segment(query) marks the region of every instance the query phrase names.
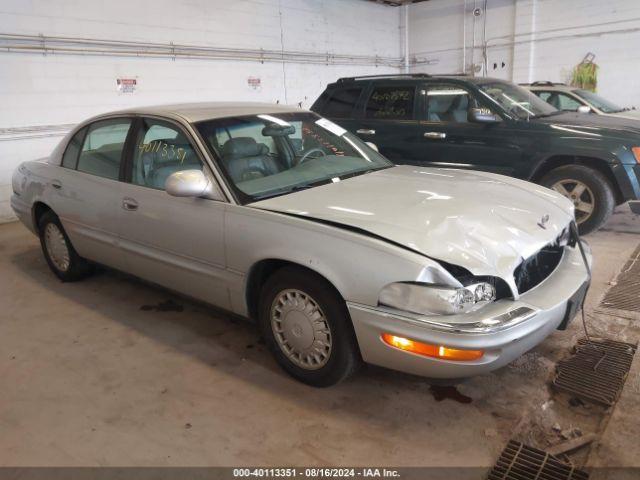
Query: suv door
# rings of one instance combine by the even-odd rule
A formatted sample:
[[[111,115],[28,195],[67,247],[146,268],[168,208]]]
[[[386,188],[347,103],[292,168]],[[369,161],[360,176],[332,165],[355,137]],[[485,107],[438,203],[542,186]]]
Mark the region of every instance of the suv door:
[[[215,185],[216,181],[191,138],[180,125],[165,119],[146,117],[137,120],[127,160],[126,182],[122,187],[119,207],[121,244],[127,263],[126,270],[140,277],[223,308],[230,308],[229,300],[224,243],[224,219],[226,202],[204,198],[176,197],[168,195],[165,190],[165,181],[173,172],[195,169],[204,171]]]
[[[468,114],[470,108],[490,108],[479,101],[472,91],[456,83],[439,82],[425,84],[422,97],[425,103],[425,114],[419,122],[419,131],[416,135],[419,144],[416,148],[423,152],[422,161],[418,164],[440,167],[451,167],[489,171],[513,176],[522,162],[527,160],[523,157],[523,149],[513,131],[513,124],[508,121],[500,121],[496,123],[478,123],[469,121]]]
[[[396,163],[418,163],[423,160],[425,153],[416,148],[421,141],[417,138],[420,130],[418,120],[420,104],[418,97],[418,87],[415,82],[394,82],[385,83],[373,82],[367,92],[361,119],[357,121],[355,132],[362,140],[375,143],[381,153]]]
[[[56,178],[52,183],[55,189],[54,207],[74,247],[80,255],[91,260],[118,268],[122,268],[121,254],[118,248],[118,203],[120,195],[123,155],[133,118],[118,117],[95,121],[79,130],[71,139],[63,155],[62,165]]]

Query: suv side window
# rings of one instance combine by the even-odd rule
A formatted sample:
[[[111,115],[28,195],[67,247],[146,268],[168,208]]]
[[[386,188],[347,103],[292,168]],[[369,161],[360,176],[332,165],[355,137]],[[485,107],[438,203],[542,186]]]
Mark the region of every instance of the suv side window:
[[[365,114],[366,118],[385,120],[406,120],[413,119],[413,114],[415,95],[415,86],[382,86],[380,87],[374,87],[368,100],[366,107]]]
[[[434,122],[445,122],[464,123],[468,122],[468,110],[476,104],[470,93],[466,90],[456,85],[435,85],[427,87],[427,121]]]
[[[164,190],[167,178],[173,173],[184,170],[203,170],[203,166],[184,132],[177,126],[169,122],[144,117],[136,134],[132,163],[131,183],[153,189]]]
[[[581,103],[565,93],[553,91],[536,91],[535,93],[543,100],[550,104],[559,110],[577,111],[578,107],[579,107],[583,104]]]
[[[78,159],[77,170],[101,177],[115,180],[119,178],[120,167],[124,146],[132,120],[127,118],[120,118],[98,121],[90,125]]]
[[[353,87],[355,88],[338,89],[334,91],[324,107],[323,112],[324,116],[335,118],[348,118],[352,116],[352,113],[362,92],[363,88],[361,87]]]
[[[62,166],[66,168],[72,169],[76,169],[78,161],[80,151],[82,147],[83,140],[87,130],[87,127],[84,127],[77,132],[72,138],[69,142],[63,155],[62,160]]]

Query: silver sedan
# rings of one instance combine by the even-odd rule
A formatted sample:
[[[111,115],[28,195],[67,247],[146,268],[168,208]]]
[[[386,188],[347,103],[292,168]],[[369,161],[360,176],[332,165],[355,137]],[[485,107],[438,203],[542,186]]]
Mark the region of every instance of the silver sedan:
[[[97,263],[112,267],[257,321],[262,334],[279,364],[296,379],[317,386],[329,386],[347,377],[365,362],[425,376],[452,378],[484,373],[509,363],[571,320],[581,305],[590,280],[590,251],[575,233],[573,205],[565,197],[537,185],[489,173],[392,165],[370,145],[326,119],[300,109],[261,104],[220,103],[164,106],[121,111],[92,118],[73,129],[47,159],[22,163],[13,175],[12,207],[22,222],[41,238],[43,253],[53,273],[63,281],[76,281],[90,274]]]

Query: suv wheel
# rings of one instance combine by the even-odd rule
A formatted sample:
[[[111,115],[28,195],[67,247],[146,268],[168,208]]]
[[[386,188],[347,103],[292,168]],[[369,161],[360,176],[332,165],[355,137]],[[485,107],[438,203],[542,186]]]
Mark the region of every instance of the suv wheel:
[[[282,368],[295,378],[307,384],[318,387],[325,387],[333,385],[352,375],[361,364],[361,359],[345,302],[330,284],[317,275],[298,267],[285,267],[272,275],[263,288],[260,301],[259,320],[260,329],[267,345]]]
[[[75,281],[83,278],[90,274],[93,270],[93,266],[91,263],[79,256],[73,247],[58,217],[51,211],[46,211],[39,220],[38,227],[40,240],[43,253],[48,264],[53,273],[62,281]]]
[[[553,170],[545,175],[540,182],[543,186],[550,188],[563,195],[574,203],[576,220],[580,234],[587,234],[600,228],[609,218],[615,206],[615,199],[612,187],[608,180],[601,172],[582,165],[567,165]]]

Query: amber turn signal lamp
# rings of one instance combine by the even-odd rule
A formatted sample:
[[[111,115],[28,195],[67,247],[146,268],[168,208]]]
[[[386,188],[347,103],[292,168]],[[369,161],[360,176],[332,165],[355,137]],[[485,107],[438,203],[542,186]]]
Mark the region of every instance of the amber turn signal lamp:
[[[476,360],[482,357],[485,351],[481,350],[464,350],[451,348],[440,345],[433,345],[420,342],[386,333],[384,333],[381,338],[385,343],[396,348],[406,351],[425,356],[456,361],[469,361]]]
[[[640,163],[640,147],[636,146],[637,147],[632,147],[632,152],[635,158],[637,163]]]

